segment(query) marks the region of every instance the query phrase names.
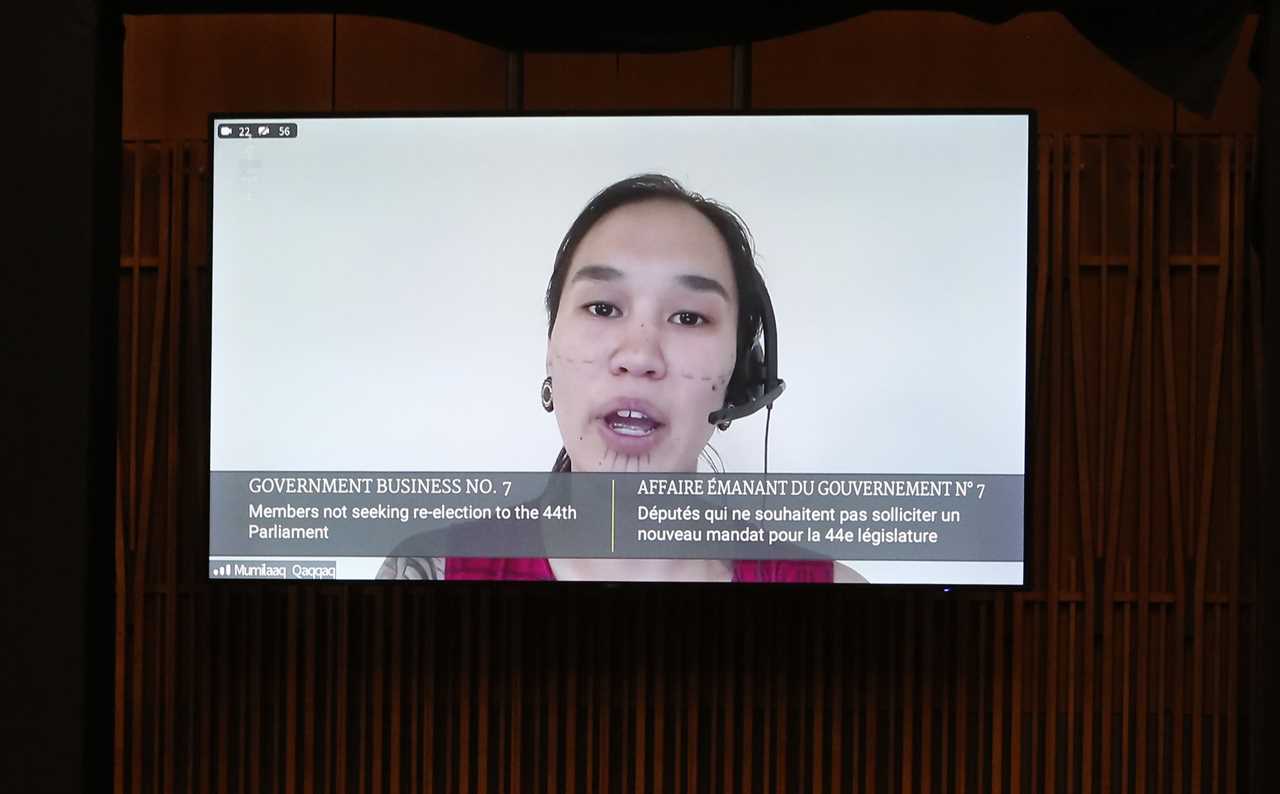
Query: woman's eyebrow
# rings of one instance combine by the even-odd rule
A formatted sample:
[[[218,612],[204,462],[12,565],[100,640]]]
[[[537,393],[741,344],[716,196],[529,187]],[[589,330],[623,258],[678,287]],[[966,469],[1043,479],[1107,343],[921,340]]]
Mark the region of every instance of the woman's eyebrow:
[[[700,275],[686,274],[675,277],[677,282],[683,287],[700,292],[711,292],[719,295],[727,302],[731,301],[727,290],[718,280]]]
[[[623,273],[618,269],[610,266],[594,264],[581,267],[574,275],[569,283],[574,283],[580,280],[605,281],[613,281],[623,278]]]

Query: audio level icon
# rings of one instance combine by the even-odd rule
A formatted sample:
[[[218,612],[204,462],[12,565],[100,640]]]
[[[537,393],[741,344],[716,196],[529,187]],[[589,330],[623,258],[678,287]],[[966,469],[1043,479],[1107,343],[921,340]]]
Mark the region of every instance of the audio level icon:
[[[218,567],[213,570],[212,575],[216,577],[225,576],[230,576],[232,573],[232,567],[229,563]]]

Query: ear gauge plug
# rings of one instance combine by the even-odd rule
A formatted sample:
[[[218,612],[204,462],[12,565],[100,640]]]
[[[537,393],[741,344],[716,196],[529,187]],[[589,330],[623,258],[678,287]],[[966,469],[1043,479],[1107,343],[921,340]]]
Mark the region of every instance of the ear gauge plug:
[[[541,404],[545,411],[550,413],[554,411],[554,406],[552,388],[552,378],[549,376],[542,382],[540,395],[541,399]]]

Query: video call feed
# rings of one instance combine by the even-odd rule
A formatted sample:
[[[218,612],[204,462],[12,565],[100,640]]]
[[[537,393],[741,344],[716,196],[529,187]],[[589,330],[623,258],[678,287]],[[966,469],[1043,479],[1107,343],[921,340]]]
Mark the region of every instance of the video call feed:
[[[210,579],[468,580],[1015,585],[1024,584],[1030,114],[975,114],[295,118],[213,118]]]

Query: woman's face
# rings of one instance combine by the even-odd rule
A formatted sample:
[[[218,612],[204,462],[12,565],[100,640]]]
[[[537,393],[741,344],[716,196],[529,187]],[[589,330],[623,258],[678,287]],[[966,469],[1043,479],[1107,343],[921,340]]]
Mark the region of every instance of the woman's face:
[[[556,419],[575,471],[693,471],[713,429],[707,415],[723,406],[725,390],[734,367],[738,300],[727,246],[714,225],[695,209],[675,200],[655,199],[626,205],[604,215],[581,240],[569,266],[548,348],[547,371],[552,376]]]

